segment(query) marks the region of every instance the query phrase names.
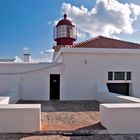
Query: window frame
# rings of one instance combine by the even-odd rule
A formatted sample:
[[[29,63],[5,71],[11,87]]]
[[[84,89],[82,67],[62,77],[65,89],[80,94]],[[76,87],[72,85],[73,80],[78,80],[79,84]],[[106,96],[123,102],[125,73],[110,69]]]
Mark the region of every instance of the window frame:
[[[126,79],[126,75],[124,71],[115,71],[114,74],[114,80],[125,80]]]
[[[108,81],[131,81],[132,79],[132,72],[130,71],[108,71]],[[115,80],[115,73],[120,73],[118,72],[123,72],[124,74],[124,79],[118,79],[116,78]],[[112,73],[112,78],[109,77],[109,73]],[[128,75],[129,73],[129,77]]]

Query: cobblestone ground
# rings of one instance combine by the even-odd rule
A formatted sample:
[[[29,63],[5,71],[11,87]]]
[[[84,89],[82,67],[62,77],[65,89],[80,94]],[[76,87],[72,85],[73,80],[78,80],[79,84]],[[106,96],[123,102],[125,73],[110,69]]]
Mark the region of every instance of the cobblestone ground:
[[[107,130],[100,124],[99,111],[99,102],[97,101],[55,101],[37,102],[21,101],[18,103],[41,103],[41,111],[42,131],[40,132],[35,133],[31,134],[0,134],[0,140],[94,140],[138,140],[140,139],[140,135],[111,135],[107,134]]]

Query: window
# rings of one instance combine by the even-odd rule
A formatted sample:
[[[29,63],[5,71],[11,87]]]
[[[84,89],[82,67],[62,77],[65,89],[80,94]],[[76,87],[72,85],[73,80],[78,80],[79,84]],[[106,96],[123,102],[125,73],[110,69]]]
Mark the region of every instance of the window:
[[[131,80],[131,72],[127,72],[127,79],[125,80]]]
[[[127,72],[121,71],[113,72],[109,71],[108,74],[108,80],[131,80],[131,72]]]
[[[125,80],[125,72],[114,72],[114,80]]]
[[[68,38],[66,37],[72,38],[76,38],[76,31],[75,27],[73,27],[70,25],[63,25],[56,27],[55,34],[55,38]]]
[[[113,80],[113,72],[108,72],[108,80]]]

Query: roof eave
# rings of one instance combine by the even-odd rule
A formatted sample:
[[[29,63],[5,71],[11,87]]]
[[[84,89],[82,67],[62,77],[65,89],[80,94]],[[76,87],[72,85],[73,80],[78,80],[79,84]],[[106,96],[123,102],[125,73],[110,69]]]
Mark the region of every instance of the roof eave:
[[[106,54],[104,53],[108,54],[106,53],[111,54],[140,54],[140,49],[126,49],[126,48],[124,49],[120,48],[122,49],[118,48],[116,49],[114,48],[61,48],[57,55],[56,56],[54,60],[54,62],[56,62],[58,58],[63,54],[61,53],[102,53]]]

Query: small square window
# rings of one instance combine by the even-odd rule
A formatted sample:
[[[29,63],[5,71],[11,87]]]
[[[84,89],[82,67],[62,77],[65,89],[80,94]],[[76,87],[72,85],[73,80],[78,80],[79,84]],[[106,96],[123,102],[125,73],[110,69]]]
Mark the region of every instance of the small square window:
[[[127,76],[126,80],[131,80],[131,72],[127,72]]]
[[[108,80],[113,80],[113,72],[108,72]]]
[[[114,80],[125,80],[125,72],[115,72],[114,75]]]

